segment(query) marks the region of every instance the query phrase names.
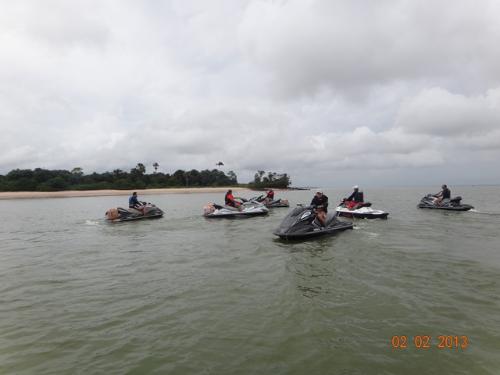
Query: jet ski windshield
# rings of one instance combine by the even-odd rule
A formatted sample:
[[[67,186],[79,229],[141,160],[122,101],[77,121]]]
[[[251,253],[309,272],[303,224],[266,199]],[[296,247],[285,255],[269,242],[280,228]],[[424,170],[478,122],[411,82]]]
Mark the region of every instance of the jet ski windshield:
[[[316,219],[311,207],[301,207],[297,207],[285,217],[280,225],[280,229],[291,228],[301,222],[309,223]]]

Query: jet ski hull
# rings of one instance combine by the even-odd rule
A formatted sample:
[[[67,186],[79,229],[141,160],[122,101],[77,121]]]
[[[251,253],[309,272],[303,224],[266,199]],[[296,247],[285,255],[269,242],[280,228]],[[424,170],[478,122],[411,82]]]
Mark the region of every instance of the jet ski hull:
[[[266,207],[271,208],[285,208],[289,207],[289,205],[288,203],[284,203],[278,202],[280,203],[274,203],[266,204]]]
[[[159,214],[143,216],[133,217],[127,217],[113,220],[109,220],[107,221],[116,222],[121,222],[134,221],[148,219],[152,219],[159,218],[163,217],[163,213]]]
[[[216,205],[212,203],[204,206],[204,216],[207,218],[241,218],[259,216],[268,215],[269,210],[261,204],[250,203],[246,203],[240,207],[242,209],[236,209],[232,207]]]
[[[340,206],[335,209],[339,216],[351,218],[370,219],[387,219],[389,213],[381,210],[377,210],[367,207],[363,207],[359,209],[350,210],[345,207]]]
[[[106,212],[106,217],[107,221],[115,223],[120,222],[136,221],[140,220],[149,219],[161,218],[163,216],[164,212],[156,206],[150,204],[145,207],[146,213],[144,214],[138,210],[134,209],[125,209],[120,207],[111,209]]]
[[[327,235],[333,235],[344,230],[353,229],[353,224],[351,223],[341,221],[337,221],[336,225],[332,227],[320,227],[316,228],[309,232],[301,233],[282,233],[276,230],[273,234],[277,236],[281,239],[288,240],[294,240],[307,239]]]
[[[268,214],[268,211],[258,211],[260,212],[242,213],[244,212],[239,213],[235,212],[236,213],[219,213],[215,212],[211,214],[203,215],[207,218],[241,218],[259,216],[263,216]]]
[[[464,204],[461,203],[461,197],[456,197],[443,204],[439,205],[434,203],[434,199],[432,195],[428,194],[427,196],[423,197],[417,207],[418,208],[435,209],[451,211],[468,211],[474,208],[472,205]]]
[[[418,208],[435,209],[439,210],[456,211],[468,211],[474,208],[473,206],[465,204],[464,205],[456,206],[442,206],[442,207],[423,203],[419,203],[417,206]]]
[[[289,201],[286,199],[278,199],[270,201],[269,201],[262,195],[260,196],[251,198],[247,200],[248,199],[239,198],[244,202],[253,202],[261,204],[263,204],[268,208],[282,208],[289,207]]]

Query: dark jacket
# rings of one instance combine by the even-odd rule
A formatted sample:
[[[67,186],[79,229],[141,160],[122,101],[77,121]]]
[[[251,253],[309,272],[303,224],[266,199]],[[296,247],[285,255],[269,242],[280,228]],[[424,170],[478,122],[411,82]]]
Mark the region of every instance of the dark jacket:
[[[360,202],[364,202],[363,192],[358,191],[354,191],[347,199],[349,201]]]
[[[450,199],[451,197],[451,193],[450,189],[446,188],[444,188],[441,193],[442,194],[442,198],[445,199]]]
[[[132,195],[132,196],[129,197],[129,208],[133,208],[141,204],[138,200],[137,196]]]
[[[328,202],[328,197],[324,194],[320,196],[322,197],[318,197],[316,194],[313,198],[310,205],[315,207],[322,206],[327,212]]]

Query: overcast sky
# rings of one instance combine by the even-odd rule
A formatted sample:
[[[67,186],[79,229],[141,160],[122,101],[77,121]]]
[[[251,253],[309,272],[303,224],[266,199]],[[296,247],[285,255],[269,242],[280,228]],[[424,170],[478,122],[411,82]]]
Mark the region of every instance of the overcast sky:
[[[0,174],[15,168],[83,168],[85,172],[132,168],[140,161],[152,172],[152,163],[159,162],[161,171],[214,168],[217,161],[224,161],[226,170],[234,170],[244,183],[259,169],[290,173],[294,185],[351,186],[500,183],[500,1],[404,1],[262,0],[136,1],[118,0],[26,1],[2,1],[0,15]]]

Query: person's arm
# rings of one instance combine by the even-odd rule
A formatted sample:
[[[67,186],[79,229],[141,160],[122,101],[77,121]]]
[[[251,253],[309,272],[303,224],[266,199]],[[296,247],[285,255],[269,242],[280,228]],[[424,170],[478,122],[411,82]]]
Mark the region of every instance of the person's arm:
[[[346,199],[349,201],[350,201],[354,198],[355,192],[354,192]]]

